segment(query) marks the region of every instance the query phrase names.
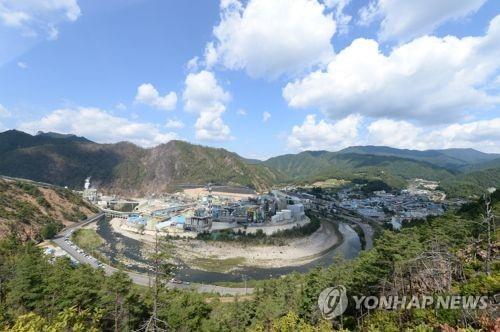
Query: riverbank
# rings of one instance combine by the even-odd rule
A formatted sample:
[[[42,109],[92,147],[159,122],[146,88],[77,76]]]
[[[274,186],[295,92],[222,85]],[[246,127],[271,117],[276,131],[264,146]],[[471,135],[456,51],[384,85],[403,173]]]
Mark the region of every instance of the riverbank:
[[[318,230],[309,236],[299,238],[285,239],[282,245],[259,245],[242,243],[235,241],[230,242],[208,241],[192,239],[179,239],[171,240],[173,247],[173,257],[191,268],[212,272],[228,272],[246,267],[263,268],[277,268],[291,266],[300,266],[311,262],[336,246],[342,243],[342,236],[331,222],[323,220]],[[121,221],[115,219],[110,221],[111,228],[117,233],[144,243],[151,243],[154,239],[147,235],[129,231],[119,226]]]

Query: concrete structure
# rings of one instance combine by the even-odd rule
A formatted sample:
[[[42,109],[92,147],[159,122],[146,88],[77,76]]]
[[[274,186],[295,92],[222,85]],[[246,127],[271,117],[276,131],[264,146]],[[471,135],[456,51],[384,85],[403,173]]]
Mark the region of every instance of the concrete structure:
[[[167,228],[171,228],[184,229],[186,218],[181,215],[170,218],[169,220],[161,222],[156,225],[156,229],[161,230],[163,230]]]
[[[126,212],[116,211],[108,209],[102,209],[102,210],[105,214],[105,216],[109,218],[113,218],[128,219],[129,215],[130,214]]]
[[[98,199],[98,196],[97,189],[91,188],[87,189],[84,189],[83,193],[83,197],[93,203],[97,203]]]
[[[305,215],[305,208],[303,204],[292,204],[294,205],[289,205],[288,204],[287,209],[291,211],[292,217],[295,221],[301,220]]]
[[[207,216],[192,216],[185,219],[184,229],[186,230],[198,232],[207,232],[211,230],[212,222],[211,217]]]

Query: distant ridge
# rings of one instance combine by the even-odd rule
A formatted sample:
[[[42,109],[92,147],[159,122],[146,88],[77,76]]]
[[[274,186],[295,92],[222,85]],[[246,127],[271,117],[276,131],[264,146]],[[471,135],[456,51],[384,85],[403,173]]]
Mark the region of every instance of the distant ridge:
[[[145,149],[128,142],[122,142],[114,144],[98,144],[81,137],[51,133],[42,133],[34,136],[15,130],[0,133],[0,174],[34,180],[74,188],[81,188],[86,177],[92,176],[92,183],[102,190],[129,195],[142,195],[174,190],[179,183],[205,184],[209,182],[228,185],[232,184],[247,186],[259,191],[283,180],[281,174],[263,165],[252,165],[244,162],[240,156],[227,150],[211,148],[174,140],[150,149]]]
[[[360,179],[382,180],[393,187],[397,188],[404,187],[408,179],[415,178],[424,178],[430,180],[440,181],[442,189],[446,191],[450,196],[463,196],[480,195],[488,187],[500,188],[500,155],[484,153],[473,149],[460,149],[428,150],[424,151],[392,148],[383,146],[352,146],[337,152],[321,151],[306,151],[295,154],[288,154],[271,158],[262,163],[273,168],[298,181],[309,182],[331,178],[339,178],[351,180]]]
[[[338,153],[352,153],[378,155],[393,156],[429,162],[436,165],[454,170],[458,170],[472,165],[479,164],[493,160],[500,157],[500,154],[491,154],[485,153],[469,148],[456,148],[437,150],[426,150],[422,151],[418,150],[399,149],[383,146],[353,146],[339,151]]]
[[[306,182],[331,178],[340,178],[349,180],[358,179],[373,179],[382,180],[388,184],[396,188],[400,188],[406,186],[406,180],[413,178],[420,177],[432,180],[440,180],[454,176],[455,171],[435,165],[430,162],[395,156],[362,153],[315,151],[305,151],[295,155],[291,154],[271,158],[263,162],[263,164],[276,169],[292,178]]]
[[[36,135],[36,137],[44,137],[60,139],[83,142],[93,143],[93,142],[84,137],[80,137],[73,134],[63,134],[52,132],[48,132],[38,131]]]
[[[82,188],[85,177],[92,176],[92,183],[104,191],[127,195],[144,195],[176,190],[181,183],[204,185],[209,182],[220,185],[246,186],[261,192],[279,184],[303,184],[331,178],[351,180],[381,180],[394,188],[405,187],[408,179],[419,178],[440,181],[443,189],[455,196],[479,195],[486,187],[500,187],[500,155],[484,153],[473,149],[452,149],[420,151],[379,146],[354,146],[335,152],[323,151],[307,151],[277,156],[264,161],[244,158],[235,153],[219,148],[213,148],[176,140],[148,149],[142,148],[129,142],[121,142],[113,144],[100,144],[78,136],[51,132],[32,135],[14,129],[0,133],[0,174],[77,188]]]

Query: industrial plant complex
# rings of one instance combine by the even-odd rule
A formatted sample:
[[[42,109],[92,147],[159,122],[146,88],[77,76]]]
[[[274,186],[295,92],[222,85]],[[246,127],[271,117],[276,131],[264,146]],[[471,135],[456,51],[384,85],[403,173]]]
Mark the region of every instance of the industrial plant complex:
[[[196,237],[198,233],[209,233],[214,231],[229,230],[242,233],[254,233],[260,230],[264,233],[269,235],[277,231],[304,225],[309,221],[305,214],[305,209],[303,200],[277,190],[271,191],[265,194],[258,195],[250,191],[238,194],[214,191],[210,184],[193,194],[189,190],[173,194],[166,194],[161,197],[151,197],[132,200],[125,200],[110,196],[101,195],[96,189],[91,189],[87,178],[83,193],[84,197],[96,204],[111,218],[114,226],[129,232],[146,233],[157,232],[163,235],[178,237]]]

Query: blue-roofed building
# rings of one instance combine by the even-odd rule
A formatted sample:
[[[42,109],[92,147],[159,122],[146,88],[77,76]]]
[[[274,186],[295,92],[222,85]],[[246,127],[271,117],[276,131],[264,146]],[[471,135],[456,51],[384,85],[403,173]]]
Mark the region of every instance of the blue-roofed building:
[[[127,219],[127,224],[134,227],[146,226],[147,224],[147,219],[137,214],[131,214]]]
[[[173,224],[178,225],[184,225],[185,223],[185,217],[182,215],[177,215],[179,216],[175,216],[170,219],[172,223]],[[184,226],[180,226],[182,227]]]
[[[157,224],[156,227],[159,230],[166,227],[175,227],[183,230],[185,222],[185,217],[182,215],[178,215],[173,217],[168,220]]]

